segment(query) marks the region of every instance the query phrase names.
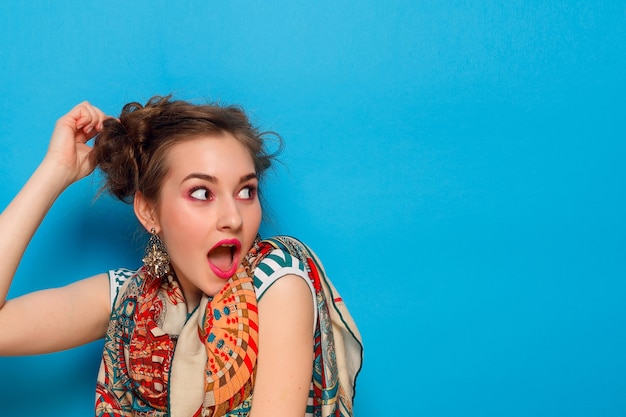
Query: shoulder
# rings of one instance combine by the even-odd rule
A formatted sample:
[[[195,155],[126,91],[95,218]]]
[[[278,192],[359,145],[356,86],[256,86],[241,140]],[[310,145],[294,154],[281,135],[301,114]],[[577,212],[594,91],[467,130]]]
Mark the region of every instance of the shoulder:
[[[108,271],[110,294],[110,298],[111,306],[113,306],[115,302],[117,296],[120,292],[120,290],[124,285],[132,276],[136,275],[138,271],[125,268],[116,268]]]
[[[115,285],[119,286],[123,285],[126,280],[137,273],[137,270],[133,270],[125,268],[119,268],[113,269],[108,271],[109,280],[111,281],[111,285]]]
[[[259,301],[268,289],[281,278],[287,275],[296,275],[309,282],[308,276],[303,262],[298,258],[293,256],[288,252],[280,248],[276,248],[271,251],[257,266],[254,271],[254,283]]]
[[[307,262],[309,258],[307,246],[295,238],[284,236],[278,236],[262,240],[266,245],[270,245],[272,249],[257,265],[254,271],[254,282],[257,298],[260,302],[266,294],[273,294],[272,299],[283,297],[292,298],[298,293],[302,294],[303,289],[312,303],[313,323],[317,321],[316,292]]]
[[[255,285],[259,290],[262,287],[269,286],[274,281],[282,276],[289,274],[293,274],[307,278],[304,263],[298,258],[293,256],[288,252],[280,248],[277,248],[270,251],[257,266],[254,271]]]

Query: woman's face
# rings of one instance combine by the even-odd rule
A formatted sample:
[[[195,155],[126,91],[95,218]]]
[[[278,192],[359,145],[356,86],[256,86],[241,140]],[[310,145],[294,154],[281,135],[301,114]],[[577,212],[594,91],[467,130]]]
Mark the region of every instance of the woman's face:
[[[252,157],[247,149],[228,132],[218,136],[202,136],[177,143],[170,150],[167,156],[169,171],[164,181],[155,212],[160,235],[170,255],[171,262],[188,302],[197,301],[202,293],[212,296],[221,290],[228,279],[232,276],[252,245],[259,229],[262,213],[257,191],[258,181]]]

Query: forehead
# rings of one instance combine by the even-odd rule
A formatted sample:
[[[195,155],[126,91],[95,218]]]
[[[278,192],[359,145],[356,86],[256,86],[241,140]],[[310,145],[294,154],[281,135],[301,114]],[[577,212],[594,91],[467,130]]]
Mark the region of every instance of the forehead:
[[[184,175],[185,172],[201,172],[215,175],[219,173],[226,174],[231,173],[237,175],[255,172],[254,163],[250,150],[230,133],[225,132],[218,135],[209,135],[197,136],[179,141],[170,148],[166,157],[170,173]]]

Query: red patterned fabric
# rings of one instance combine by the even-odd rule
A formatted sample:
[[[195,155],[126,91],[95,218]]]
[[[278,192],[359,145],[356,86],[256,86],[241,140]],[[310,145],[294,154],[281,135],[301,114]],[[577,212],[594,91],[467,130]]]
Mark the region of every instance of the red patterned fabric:
[[[252,280],[248,273],[248,269],[242,266],[213,299],[205,297],[196,311],[189,318],[180,286],[172,276],[162,280],[151,276],[143,269],[129,279],[114,307],[107,335],[97,390],[96,416],[163,416],[172,414],[179,407],[181,413],[220,416],[241,406],[249,408],[258,348],[258,308]],[[171,396],[175,385],[177,391],[186,391],[197,399],[195,406],[189,406],[187,394],[178,399]],[[186,368],[205,370],[199,374],[203,384],[197,384],[199,379],[185,373]],[[185,341],[185,348],[177,349],[181,336],[186,332],[193,335]],[[178,362],[181,370],[176,372]]]
[[[182,291],[176,279],[171,275],[164,279],[157,279],[142,269],[131,275],[123,285],[113,307],[106,338],[96,392],[96,416],[124,417],[133,416],[158,417],[217,416],[248,416],[251,406],[258,346],[258,313],[254,271],[257,265],[275,249],[283,249],[285,257],[293,256],[305,265],[315,293],[317,319],[314,340],[314,368],[306,416],[351,416],[355,381],[361,367],[362,345],[359,333],[341,298],[327,278],[319,260],[309,248],[293,238],[280,237],[256,243],[237,272],[214,298],[204,296],[196,310],[188,316]]]

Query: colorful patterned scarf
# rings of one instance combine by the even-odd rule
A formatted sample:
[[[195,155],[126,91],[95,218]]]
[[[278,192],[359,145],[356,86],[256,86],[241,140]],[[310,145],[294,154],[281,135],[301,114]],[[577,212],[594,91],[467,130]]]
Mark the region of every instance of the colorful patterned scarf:
[[[319,260],[309,248],[295,239],[286,236],[256,242],[237,272],[214,298],[203,297],[197,309],[188,316],[181,288],[173,275],[163,279],[155,279],[142,268],[127,280],[114,304],[106,337],[96,392],[96,416],[124,417],[131,416],[213,416],[247,416],[251,407],[258,342],[257,300],[254,284],[254,269],[273,249],[280,248],[299,258],[305,266],[315,289],[318,314],[314,342],[315,358],[307,416],[351,416],[355,381],[362,364],[362,342],[358,331],[342,300],[326,276]]]

